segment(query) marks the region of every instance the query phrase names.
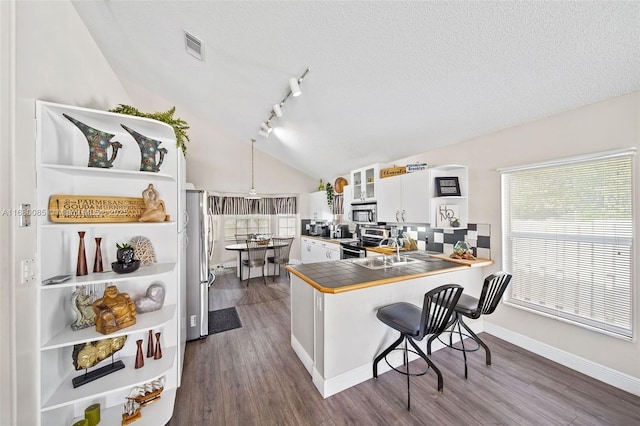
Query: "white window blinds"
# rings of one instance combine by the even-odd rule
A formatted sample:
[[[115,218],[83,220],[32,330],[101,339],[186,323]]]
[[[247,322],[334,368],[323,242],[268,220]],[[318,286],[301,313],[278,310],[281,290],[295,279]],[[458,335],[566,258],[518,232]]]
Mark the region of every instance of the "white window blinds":
[[[632,337],[632,281],[633,193],[633,151],[624,152],[502,171],[503,251],[505,269],[514,274],[507,301],[529,309],[618,335]]]

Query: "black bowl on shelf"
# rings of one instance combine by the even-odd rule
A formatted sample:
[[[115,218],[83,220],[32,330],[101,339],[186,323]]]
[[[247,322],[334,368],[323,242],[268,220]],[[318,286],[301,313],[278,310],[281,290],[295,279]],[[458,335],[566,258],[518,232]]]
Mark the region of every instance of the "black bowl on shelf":
[[[117,273],[121,274],[130,273],[135,271],[139,268],[140,264],[140,260],[134,260],[133,262],[127,263],[112,262],[112,270]]]

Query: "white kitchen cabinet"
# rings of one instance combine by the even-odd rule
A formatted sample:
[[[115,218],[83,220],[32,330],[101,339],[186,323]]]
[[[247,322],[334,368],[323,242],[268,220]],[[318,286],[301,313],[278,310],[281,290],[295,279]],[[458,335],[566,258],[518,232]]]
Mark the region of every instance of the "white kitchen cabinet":
[[[429,172],[429,182],[430,186],[429,195],[430,204],[429,208],[430,214],[430,222],[431,227],[441,229],[466,229],[468,225],[468,167],[460,165],[445,165],[427,169]],[[460,196],[454,196],[438,195],[436,184],[436,178],[445,178],[448,177],[457,178],[460,189]],[[451,218],[456,217],[459,219],[459,226],[451,226]]]
[[[309,205],[310,219],[326,221],[333,221],[333,213],[327,202],[327,198],[326,191],[317,191],[309,194]]]
[[[302,263],[315,263],[336,260],[340,260],[340,249],[339,245],[331,242],[318,240],[311,238],[306,238],[302,237],[302,252],[301,259]]]
[[[353,201],[360,201],[364,202],[375,201],[377,196],[376,187],[380,179],[379,174],[380,167],[378,163],[373,165],[351,171],[351,179],[353,191]]]
[[[393,223],[428,223],[430,219],[429,210],[429,175],[427,171],[416,171],[411,173],[380,179],[378,183],[378,198],[377,202],[378,206],[378,220],[382,222]]]
[[[123,405],[131,389],[162,377],[165,381],[162,398],[150,406],[142,409],[142,417],[136,424],[165,424],[172,415],[183,349],[179,320],[183,304],[179,290],[180,239],[178,225],[181,213],[179,158],[183,153],[176,146],[174,131],[169,125],[153,120],[39,101],[36,105],[37,135],[36,145],[37,199],[36,212],[47,212],[50,197],[55,194],[101,196],[139,197],[151,182],[165,204],[169,220],[155,223],[125,222],[60,223],[50,221],[48,213],[35,215],[37,237],[36,255],[39,266],[38,282],[55,275],[70,274],[72,279],[59,284],[40,285],[33,311],[37,319],[37,364],[33,366],[41,380],[34,385],[38,392],[41,424],[71,424],[79,417],[83,417],[85,408],[95,403],[101,405],[101,424],[120,424]],[[97,332],[94,325],[74,332],[69,325],[76,320],[72,307],[72,293],[77,288],[102,290],[105,285],[116,285],[120,293],[128,293],[133,301],[144,295],[151,283],[161,283],[165,289],[164,305],[157,311],[136,315],[136,324],[106,335]],[[127,336],[125,346],[113,355],[114,360],[122,360],[126,368],[75,388],[71,379],[84,374],[84,370],[76,371],[72,361],[73,346],[119,336]],[[116,243],[128,242],[133,236],[145,236],[151,241],[157,262],[127,274],[111,272],[111,262],[116,262]],[[90,149],[84,135],[63,113],[95,129],[116,135],[110,140],[122,143],[111,168],[87,167]],[[141,152],[134,138],[122,128],[121,124],[157,141],[168,150],[158,172],[140,171]],[[149,329],[161,333],[162,359],[145,358],[145,366],[135,370],[136,340],[142,340],[146,350]],[[84,238],[88,275],[75,276],[80,230],[85,232]],[[96,245],[95,238],[100,238],[104,272],[92,273]],[[94,370],[110,363],[110,357],[88,370]],[[102,292],[96,291],[96,298],[102,297]]]

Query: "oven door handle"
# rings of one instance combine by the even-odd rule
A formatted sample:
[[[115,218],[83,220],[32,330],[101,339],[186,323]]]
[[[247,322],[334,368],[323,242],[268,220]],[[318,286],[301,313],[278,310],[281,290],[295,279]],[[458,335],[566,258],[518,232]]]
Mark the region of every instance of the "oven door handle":
[[[350,253],[348,254],[353,254],[358,256],[366,250],[359,250],[351,249],[343,247],[342,248],[343,252]]]

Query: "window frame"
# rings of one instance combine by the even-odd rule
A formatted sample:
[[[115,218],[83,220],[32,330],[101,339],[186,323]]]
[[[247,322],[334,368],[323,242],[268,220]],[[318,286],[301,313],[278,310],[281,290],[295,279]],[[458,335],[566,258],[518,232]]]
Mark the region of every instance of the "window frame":
[[[636,312],[635,299],[636,286],[635,279],[635,244],[636,222],[635,195],[636,191],[635,160],[635,148],[610,151],[523,166],[512,167],[498,170],[501,174],[502,259],[505,270],[511,270],[516,260],[513,251],[512,242],[519,236],[532,242],[537,238],[539,244],[545,245],[549,241],[559,241],[558,245],[579,244],[601,244],[605,249],[613,246],[609,237],[591,238],[583,233],[574,234],[557,232],[552,234],[531,232],[513,231],[511,227],[513,218],[512,211],[513,194],[506,192],[506,179],[513,174],[539,169],[548,169],[597,162],[602,162],[616,158],[625,157],[630,158],[630,195],[631,199],[630,226],[630,237],[616,240],[622,247],[627,244],[629,252],[628,260],[629,292],[629,329],[613,325],[608,319],[600,321],[591,317],[568,313],[565,308],[556,306],[546,307],[542,302],[546,300],[553,300],[564,289],[558,286],[552,287],[557,293],[548,299],[542,298],[536,302],[526,301],[525,297],[513,298],[514,282],[504,296],[504,303],[510,306],[611,336],[625,340],[633,341],[637,332],[635,325]],[[574,288],[570,296],[573,303],[579,303],[580,297],[579,289]],[[561,264],[553,262],[550,268],[564,270]],[[528,290],[540,290],[534,283]],[[561,220],[553,220],[553,224],[561,224]],[[514,280],[519,279],[514,272]],[[593,295],[593,289],[587,293]],[[597,253],[598,249],[591,248]],[[602,283],[602,288],[607,287]]]

